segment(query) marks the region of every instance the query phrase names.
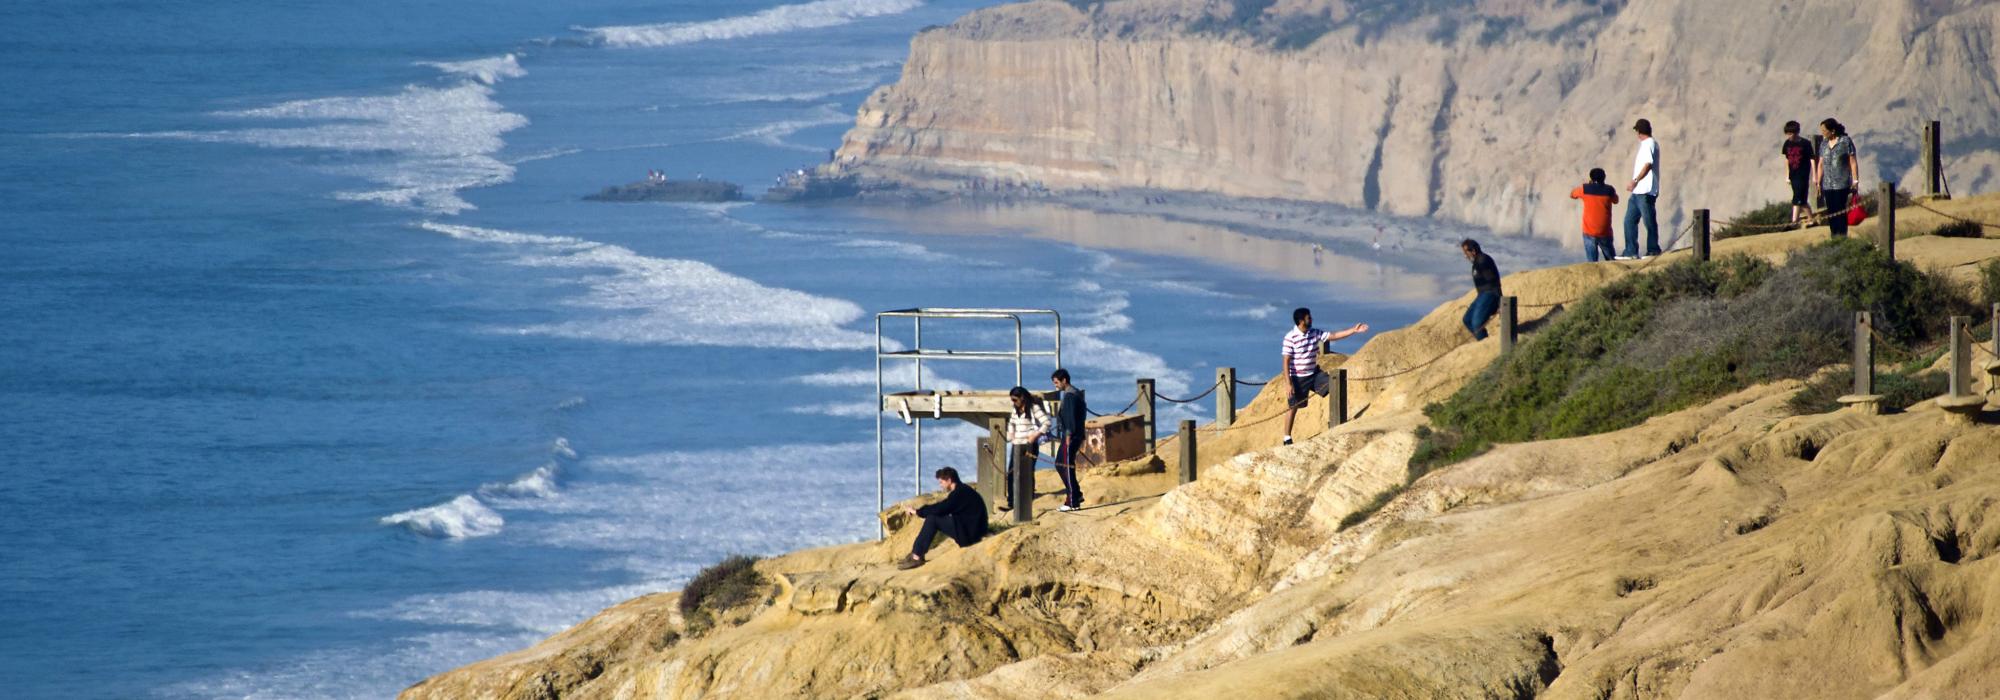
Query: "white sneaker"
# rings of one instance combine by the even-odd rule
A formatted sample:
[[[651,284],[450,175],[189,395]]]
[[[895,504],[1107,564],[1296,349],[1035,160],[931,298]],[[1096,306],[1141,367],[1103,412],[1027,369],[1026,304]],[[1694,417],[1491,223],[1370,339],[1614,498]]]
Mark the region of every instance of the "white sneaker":
[[[1078,509],[1074,507],[1066,504],[1059,506],[1058,511],[1061,512],[1070,512]]]
[[[1293,438],[1289,436],[1285,436],[1282,441],[1281,445],[1293,445]]]
[[[1629,261],[1639,259],[1633,256],[1621,255],[1617,255],[1612,258],[1613,260],[1618,261]]]

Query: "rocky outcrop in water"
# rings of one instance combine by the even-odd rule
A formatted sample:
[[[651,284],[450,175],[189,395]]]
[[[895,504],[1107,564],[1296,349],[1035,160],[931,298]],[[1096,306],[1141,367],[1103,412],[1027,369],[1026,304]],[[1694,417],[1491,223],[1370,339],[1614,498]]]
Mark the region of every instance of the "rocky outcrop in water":
[[[1777,151],[1782,123],[1836,117],[1850,126],[1861,147],[1867,188],[1887,177],[1913,181],[1921,121],[1942,120],[1953,185],[1960,193],[1992,187],[2000,157],[1989,149],[2000,132],[2000,88],[1994,59],[2000,4],[1993,1],[1857,3],[1841,0],[1747,3],[1730,0],[1428,0],[1422,3],[1381,0],[1118,0],[1103,2],[1042,0],[993,8],[916,36],[901,79],[867,99],[829,170],[910,186],[957,190],[975,181],[1032,183],[1054,189],[1141,188],[1322,201],[1401,215],[1447,217],[1508,232],[1574,238],[1578,214],[1567,194],[1591,167],[1604,167],[1621,189],[1630,171],[1633,119],[1649,117],[1662,143],[1664,227],[1694,208],[1710,208],[1720,217],[1787,197]]]

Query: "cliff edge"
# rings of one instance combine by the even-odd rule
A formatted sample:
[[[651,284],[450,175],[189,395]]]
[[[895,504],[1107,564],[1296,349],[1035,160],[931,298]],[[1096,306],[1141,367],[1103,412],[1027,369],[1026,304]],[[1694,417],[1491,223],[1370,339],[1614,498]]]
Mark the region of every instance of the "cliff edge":
[[[748,603],[691,626],[671,593],[635,598],[531,648],[446,672],[407,689],[403,698],[899,697],[903,698],[1418,697],[1993,697],[2000,687],[2000,561],[2000,430],[1990,420],[1956,423],[1927,402],[1901,414],[1795,414],[1788,401],[1800,381],[1758,385],[1622,430],[1584,437],[1508,445],[1425,476],[1408,471],[1425,405],[1461,389],[1498,355],[1497,342],[1471,342],[1457,322],[1470,297],[1446,303],[1412,326],[1378,335],[1353,356],[1326,360],[1375,381],[1357,382],[1354,421],[1276,448],[1283,389],[1267,387],[1239,416],[1237,428],[1200,434],[1200,480],[1178,488],[1156,462],[1116,464],[1085,474],[1097,499],[1077,514],[1049,513],[967,549],[944,544],[926,567],[900,572],[891,565],[914,535],[897,511],[884,514],[890,539],[785,554],[756,564],[772,584]],[[1524,299],[1570,299],[1644,265],[1607,262],[1511,274],[1505,285]],[[1911,237],[1899,243],[1899,255],[1965,280],[1978,262],[2000,258],[2000,238]],[[1717,242],[1717,252],[1780,258],[1827,235],[1816,229]],[[2000,197],[1936,204],[1957,215],[2000,220]],[[1908,209],[1901,220],[1918,231],[1943,219]],[[1323,401],[1301,413],[1301,426],[1326,425]],[[1525,307],[1529,327],[1551,311]],[[1159,449],[1170,467],[1177,447]]]
[[[1662,144],[1662,226],[1678,226],[1689,209],[1709,207],[1721,217],[1788,197],[1777,149],[1782,123],[1838,117],[1860,143],[1865,188],[1889,178],[1913,183],[1923,122],[1942,120],[1947,163],[1960,193],[1989,189],[2000,161],[1990,146],[2000,134],[2000,83],[1994,77],[2000,2],[1796,0],[1777,4],[1719,0],[1279,0],[1039,0],[983,10],[915,37],[902,77],[868,97],[828,170],[883,183],[937,190],[1012,188],[1063,190],[1134,188],[1318,201],[1407,216],[1434,216],[1575,243],[1577,213],[1567,195],[1591,167],[1604,167],[1621,189],[1631,169],[1633,120],[1649,117]]]

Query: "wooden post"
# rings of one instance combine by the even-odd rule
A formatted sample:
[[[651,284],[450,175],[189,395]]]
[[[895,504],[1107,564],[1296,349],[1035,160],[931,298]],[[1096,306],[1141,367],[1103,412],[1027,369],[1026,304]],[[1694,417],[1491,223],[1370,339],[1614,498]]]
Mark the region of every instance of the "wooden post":
[[[1347,421],[1348,413],[1348,371],[1344,367],[1334,370],[1330,378],[1330,385],[1328,408],[1329,417],[1328,424],[1329,429],[1342,425]]]
[[[1996,303],[1992,305],[1991,324],[1992,336],[1991,341],[1991,352],[1996,361],[2000,361],[2000,303]]]
[[[1139,378],[1137,382],[1138,407],[1142,418],[1142,436],[1146,452],[1152,452],[1156,445],[1155,404],[1155,380],[1151,378]]]
[[[1970,396],[1974,393],[1971,369],[1971,355],[1970,338],[1968,330],[1971,326],[1971,318],[1964,316],[1953,316],[1950,320],[1950,367],[1948,396],[1953,398]]]
[[[975,437],[976,449],[976,482],[975,489],[988,504],[999,504],[1005,493],[1005,471],[1008,443],[1002,439],[995,439],[990,436]]]
[[[1854,377],[1853,395],[1860,396],[1873,395],[1874,369],[1874,357],[1870,329],[1872,325],[1871,312],[1862,311],[1855,314],[1853,367]]]
[[[1877,244],[1891,261],[1895,259],[1896,227],[1895,194],[1897,182],[1885,181],[1881,184],[1878,199],[1878,215]]]
[[[1950,199],[1950,195],[1943,190],[1944,181],[1942,167],[1941,140],[1941,122],[1934,120],[1925,125],[1922,147],[1922,165],[1925,184],[1925,195],[1932,199]]]
[[[1179,430],[1180,454],[1178,474],[1180,484],[1187,484],[1195,481],[1198,475],[1197,468],[1197,451],[1196,424],[1194,420],[1181,420]]]
[[[1711,232],[1710,209],[1693,209],[1694,256],[1696,260],[1704,262],[1711,260]]]
[[[1216,416],[1216,425],[1225,428],[1230,427],[1234,422],[1236,410],[1236,372],[1234,367],[1222,367],[1217,369]]]
[[[1855,313],[1852,369],[1854,374],[1853,393],[1837,398],[1839,403],[1865,415],[1879,415],[1882,409],[1882,397],[1874,393],[1874,356],[1872,342],[1872,316],[1868,311]]]
[[[1499,312],[1501,354],[1508,354],[1515,348],[1516,340],[1518,298],[1513,296],[1504,296],[1501,301]]]
[[[1035,474],[1039,452],[1038,447],[1028,451],[1029,457],[1025,464],[1016,465],[1013,475],[1012,506],[1013,521],[1018,524],[1032,521],[1033,515],[1034,490],[1036,485]]]

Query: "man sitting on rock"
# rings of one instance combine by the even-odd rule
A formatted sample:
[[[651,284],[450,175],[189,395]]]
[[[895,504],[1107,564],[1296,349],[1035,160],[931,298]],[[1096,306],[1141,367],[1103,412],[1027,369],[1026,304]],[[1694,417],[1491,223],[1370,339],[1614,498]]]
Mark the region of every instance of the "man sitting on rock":
[[[925,564],[925,555],[936,535],[941,533],[949,537],[961,547],[968,547],[980,541],[988,532],[986,504],[974,489],[964,486],[955,468],[946,467],[936,470],[935,475],[940,487],[947,494],[943,500],[917,508],[903,506],[906,514],[924,519],[910,554],[898,564],[898,569],[911,569]]]

